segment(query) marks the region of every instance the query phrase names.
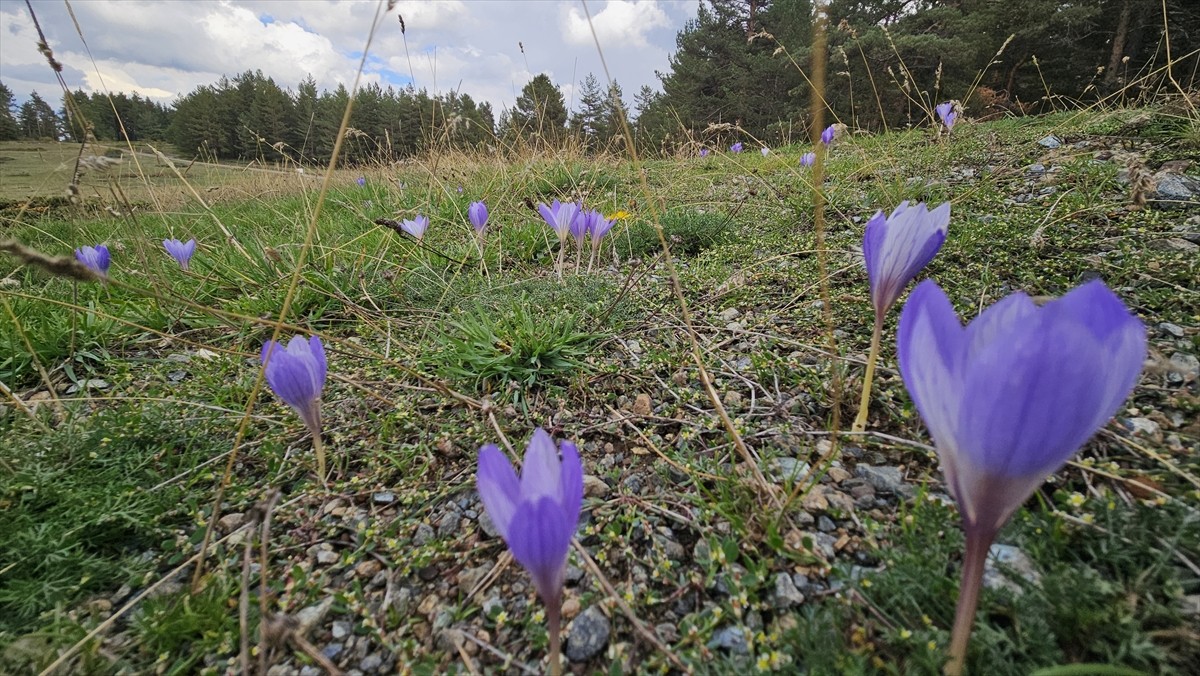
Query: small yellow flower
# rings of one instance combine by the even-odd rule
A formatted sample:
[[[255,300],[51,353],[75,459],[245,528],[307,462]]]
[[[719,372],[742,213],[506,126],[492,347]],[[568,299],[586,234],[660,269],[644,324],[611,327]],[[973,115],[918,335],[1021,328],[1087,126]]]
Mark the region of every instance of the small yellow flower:
[[[763,654],[758,657],[756,663],[756,669],[760,672],[766,672],[771,670],[771,667],[769,655]]]
[[[714,618],[719,620],[723,614],[723,608],[719,607],[714,608],[712,613]]]
[[[627,210],[620,209],[615,212],[611,214],[606,216],[606,219],[611,220],[624,220],[629,219],[631,215]]]
[[[861,586],[864,588],[869,588],[871,587],[873,583],[872,582],[869,578],[865,578],[861,580]]]
[[[922,615],[922,621],[925,626],[932,626],[933,623],[931,618],[927,615]]]
[[[1085,503],[1086,499],[1081,493],[1077,492],[1073,492],[1069,497],[1067,501],[1071,506],[1077,508],[1081,506]]]
[[[508,621],[508,616],[506,611],[502,610],[496,615],[495,620],[497,627],[502,626]]]
[[[535,623],[541,624],[545,619],[545,613],[543,609],[539,609],[533,614],[532,618]]]
[[[930,640],[926,645],[927,649],[932,652],[936,650],[937,649],[937,645],[936,641]]]
[[[1095,516],[1089,512],[1088,514],[1084,514],[1081,518],[1082,521],[1087,524],[1093,524],[1095,520]]]
[[[911,638],[913,634],[912,630],[906,629],[902,629],[899,633],[899,638],[902,640],[907,640]]]

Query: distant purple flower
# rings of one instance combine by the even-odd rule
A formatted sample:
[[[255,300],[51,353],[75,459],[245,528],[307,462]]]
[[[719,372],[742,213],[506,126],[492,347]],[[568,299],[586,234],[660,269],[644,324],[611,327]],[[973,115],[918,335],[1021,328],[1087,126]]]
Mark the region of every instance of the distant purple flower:
[[[307,340],[300,336],[294,336],[288,343],[285,350],[282,344],[269,340],[263,345],[259,359],[265,366],[265,374],[268,384],[278,397],[297,411],[312,434],[319,437],[321,427],[320,422],[319,400],[326,380],[327,364],[323,346],[319,338],[314,335]]]
[[[770,153],[770,149],[764,146],[760,150],[761,156],[766,157]]]
[[[457,188],[457,193],[461,195],[463,192],[463,188],[460,184]]]
[[[543,218],[556,232],[560,241],[565,241],[567,237],[572,231],[572,226],[581,211],[578,203],[560,203],[559,200],[554,200],[551,205],[539,204],[538,209]]]
[[[741,153],[743,150],[743,142],[736,142],[731,146],[730,151],[733,153]]]
[[[106,245],[101,244],[94,247],[90,246],[84,246],[75,250],[75,256],[78,261],[95,272],[101,275],[106,275],[110,265],[110,252]]]
[[[710,152],[708,148],[702,148],[700,151],[699,155],[703,158],[708,156]]]
[[[549,434],[538,427],[527,447],[519,479],[510,462],[495,445],[490,444],[480,448],[477,475],[477,488],[486,511],[495,527],[507,544],[514,558],[530,573],[536,588],[552,619],[558,621],[570,543],[578,524],[583,495],[582,464],[575,445],[564,440],[557,449]],[[556,635],[559,627],[551,626],[551,631]]]
[[[168,239],[163,241],[163,245],[166,250],[178,263],[183,270],[188,270],[190,259],[194,254],[196,247],[196,242],[194,238],[185,243],[180,242],[178,239]]]
[[[413,236],[418,240],[422,239],[429,225],[429,217],[418,215],[410,220],[406,219],[401,222],[401,228],[407,233]]]
[[[815,162],[816,156],[814,152],[809,152],[802,154],[799,162],[801,166],[807,167],[811,167]]]
[[[821,141],[824,145],[829,146],[835,138],[835,126],[831,125],[824,129],[821,134]]]
[[[366,185],[366,181],[365,177],[358,177],[355,182],[359,185],[357,186],[363,187]]]
[[[930,212],[924,203],[911,206],[905,200],[887,217],[881,210],[867,223],[863,243],[864,260],[870,285],[872,303],[878,316],[882,316],[899,297],[909,282],[936,254],[946,239],[950,214],[950,202],[944,203]]]
[[[896,352],[903,380],[934,441],[950,491],[964,520],[966,548],[947,673],[961,674],[976,610],[987,553],[1000,528],[1047,477],[1065,464],[1092,435],[1116,413],[1137,382],[1146,353],[1145,327],[1100,280],[1091,281],[1040,307],[1021,292],[1004,297],[963,328],[946,294],[930,279],[915,287],[900,316]]]
[[[939,118],[949,132],[952,128],[957,118],[957,114],[954,110],[954,104],[951,102],[945,102],[936,106],[936,112]]]
[[[482,235],[486,228],[489,215],[486,204],[482,201],[475,201],[470,204],[468,208],[468,217],[473,227],[478,234]]]

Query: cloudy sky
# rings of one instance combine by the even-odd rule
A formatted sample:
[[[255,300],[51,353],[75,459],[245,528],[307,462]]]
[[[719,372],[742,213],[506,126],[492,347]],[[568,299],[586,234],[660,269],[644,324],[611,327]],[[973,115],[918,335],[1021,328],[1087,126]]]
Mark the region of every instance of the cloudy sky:
[[[255,68],[292,90],[309,73],[322,89],[352,84],[378,4],[372,0],[75,0],[71,3],[79,33],[63,1],[33,0],[33,6],[71,89],[135,92],[168,103],[199,85]],[[571,103],[574,86],[592,71],[603,81],[603,70],[581,0],[402,0],[380,20],[364,71],[364,81],[403,86],[411,82],[433,91],[460,90],[497,108],[510,107],[521,89],[536,73],[547,72]],[[655,70],[666,70],[677,32],[697,13],[698,0],[590,0],[587,5],[607,63],[630,103],[642,84],[658,88]],[[0,0],[0,79],[22,101],[34,90],[57,105],[61,93],[51,70],[36,49],[37,34],[23,0]],[[406,30],[402,35],[398,15],[403,17]]]

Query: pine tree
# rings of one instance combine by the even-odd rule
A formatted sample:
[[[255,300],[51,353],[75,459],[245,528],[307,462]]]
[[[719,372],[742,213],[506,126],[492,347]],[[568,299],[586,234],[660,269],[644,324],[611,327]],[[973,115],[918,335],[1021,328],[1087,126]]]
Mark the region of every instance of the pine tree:
[[[563,96],[559,88],[555,86],[546,74],[539,74],[524,86],[511,113],[511,119],[517,130],[528,139],[551,144],[560,139],[564,131],[568,116]]]
[[[16,119],[13,114],[14,102],[14,96],[11,90],[4,84],[0,82],[0,141],[20,139],[21,133],[21,129]]]
[[[29,139],[47,139],[58,140],[61,127],[61,122],[57,114],[49,104],[38,95],[36,91],[31,93],[30,99],[21,105],[18,114],[18,121],[23,137]]]
[[[606,115],[606,107],[605,96],[598,80],[593,74],[589,73],[581,84],[579,103],[580,108],[571,118],[571,131],[579,136],[586,149],[595,150],[607,140]]]

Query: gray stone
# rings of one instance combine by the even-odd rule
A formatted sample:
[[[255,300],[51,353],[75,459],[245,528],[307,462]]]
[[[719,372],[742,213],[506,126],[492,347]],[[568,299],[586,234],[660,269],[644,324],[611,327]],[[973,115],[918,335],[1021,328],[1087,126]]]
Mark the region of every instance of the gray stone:
[[[333,623],[332,630],[332,635],[334,639],[342,639],[349,635],[351,630],[351,624],[346,621],[338,621]]]
[[[432,527],[425,523],[421,523],[417,527],[413,540],[413,544],[417,546],[422,546],[432,541],[435,537],[435,533]]]
[[[1200,246],[1186,239],[1174,237],[1155,240],[1150,243],[1150,247],[1160,251],[1190,253],[1200,250]]]
[[[296,634],[302,637],[306,636],[312,628],[321,623],[334,601],[333,597],[329,596],[319,603],[305,607],[294,615],[295,619],[297,623]]]
[[[371,653],[362,659],[359,665],[359,669],[368,673],[377,671],[383,662],[382,656],[378,653]]]
[[[1149,204],[1153,207],[1159,209],[1190,209],[1200,207],[1200,180],[1185,175],[1160,172],[1154,175],[1156,189],[1147,196]]]
[[[610,624],[608,619],[597,606],[590,606],[571,622],[569,633],[565,648],[565,653],[568,659],[573,662],[583,662],[599,654],[607,644],[610,636]]]
[[[372,494],[372,499],[375,504],[390,504],[395,501],[395,494],[391,491],[380,491]]]
[[[811,466],[807,463],[800,461],[795,458],[784,456],[772,458],[769,467],[771,476],[778,480],[796,480],[804,477],[810,472]]]
[[[453,509],[444,514],[439,522],[437,530],[437,536],[444,538],[451,537],[457,533],[460,524],[461,514],[457,510]]]
[[[1056,149],[1062,145],[1062,140],[1052,134],[1040,139],[1037,143],[1041,146],[1050,149]]]
[[[1139,436],[1155,440],[1160,440],[1162,436],[1161,426],[1156,422],[1144,417],[1135,417],[1127,420],[1126,426],[1129,430],[1132,436]]]
[[[749,649],[745,629],[735,626],[727,626],[716,631],[706,646],[710,649],[724,649],[735,654],[744,655],[749,653]]]
[[[1185,333],[1183,328],[1175,324],[1167,322],[1160,322],[1157,326],[1163,333],[1175,338],[1184,338]]]
[[[824,533],[830,533],[836,530],[836,524],[828,516],[822,515],[817,518],[817,526],[820,531]]]
[[[860,464],[855,467],[855,475],[866,480],[877,492],[897,494],[903,494],[908,486],[904,485],[902,468],[895,466],[876,466],[865,464]]]
[[[344,646],[340,643],[331,643],[324,646],[321,651],[324,656],[334,661],[343,652]]]
[[[504,610],[503,604],[498,595],[494,595],[485,600],[482,605],[482,609],[485,617],[494,618],[496,615]]]
[[[489,537],[492,538],[498,537],[499,533],[495,525],[490,516],[485,511],[480,514],[477,520],[481,530]]]
[[[319,550],[316,556],[316,559],[319,564],[326,565],[330,565],[337,562],[339,560],[339,556],[336,551],[328,550]]]
[[[741,316],[741,312],[736,308],[731,307],[724,310],[719,316],[720,320],[724,322],[730,322]]]
[[[301,668],[298,676],[323,676],[326,672],[319,667],[312,665],[306,665]]]
[[[1018,548],[1010,545],[994,544],[989,551],[985,565],[983,584],[985,588],[995,590],[1005,589],[1019,596],[1025,592],[1022,583],[1036,585],[1040,584],[1041,578],[1032,560]]]
[[[1195,356],[1181,352],[1176,352],[1171,357],[1169,361],[1169,366],[1172,372],[1177,373],[1185,379],[1191,380],[1200,378],[1200,360]]]
[[[1036,163],[1031,165],[1027,168],[1026,172],[1031,175],[1037,175],[1044,174],[1046,170],[1045,166],[1039,163]]]
[[[776,574],[774,581],[774,589],[772,595],[772,605],[777,609],[782,609],[800,605],[805,601],[805,597],[796,587],[791,576],[784,572]]]

